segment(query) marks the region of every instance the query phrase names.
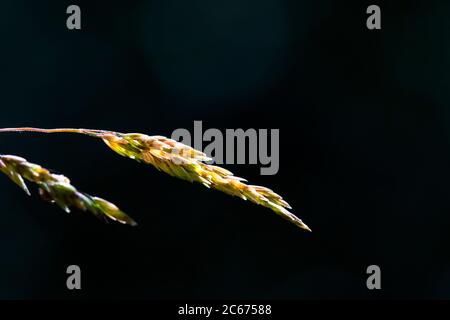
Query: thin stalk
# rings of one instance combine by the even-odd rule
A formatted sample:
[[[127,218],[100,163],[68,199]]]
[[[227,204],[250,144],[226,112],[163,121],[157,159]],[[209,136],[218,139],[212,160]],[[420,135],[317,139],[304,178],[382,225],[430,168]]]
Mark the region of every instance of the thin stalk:
[[[103,134],[118,134],[115,132],[104,130],[83,129],[69,128],[65,128],[47,129],[28,127],[18,127],[16,128],[0,128],[0,133],[5,132],[28,132],[45,133],[49,134],[54,133],[75,133],[98,137]]]

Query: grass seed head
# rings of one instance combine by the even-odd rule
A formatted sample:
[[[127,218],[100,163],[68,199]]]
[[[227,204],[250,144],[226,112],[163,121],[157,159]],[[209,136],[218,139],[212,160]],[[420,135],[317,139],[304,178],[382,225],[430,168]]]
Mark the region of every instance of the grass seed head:
[[[77,133],[100,138],[115,152],[125,157],[149,164],[170,175],[187,181],[200,183],[207,187],[221,191],[227,194],[241,198],[269,208],[277,214],[301,228],[310,231],[309,227],[293,214],[287,210],[292,208],[277,194],[268,188],[246,184],[246,180],[235,176],[226,169],[205,163],[211,159],[202,152],[171,139],[161,136],[150,136],[138,133],[131,133],[125,134],[112,131],[68,128],[50,129],[23,127],[21,128],[2,128],[0,132],[29,132],[52,133]],[[41,194],[51,199],[66,210],[71,205],[90,211],[99,216],[108,218],[129,224],[135,224],[135,222],[114,206],[102,199],[89,196],[81,193],[71,186],[67,178],[51,174],[39,166],[27,163],[24,159],[10,156],[4,156],[3,163],[0,157],[0,170],[6,174],[27,193],[29,192],[22,178],[38,183],[41,188]]]
[[[52,173],[48,170],[38,165],[31,163],[20,157],[8,155],[0,155],[0,170],[5,174],[29,195],[31,195],[26,185],[24,179],[37,184],[39,188],[39,193],[43,199],[56,204],[66,212],[70,212],[70,208],[73,207],[83,211],[89,211],[97,217],[105,221],[109,219],[125,224],[132,225],[136,225],[136,222],[113,204],[103,199],[86,194],[79,191],[71,184],[69,179],[62,175]]]
[[[285,219],[306,230],[311,231],[309,227],[293,214],[286,210],[291,208],[287,202],[283,200],[281,196],[269,189],[264,187],[251,185],[246,184],[244,179],[235,176],[229,171],[223,168],[205,163],[211,159],[202,152],[171,139],[161,136],[149,136],[137,133],[126,134],[116,133],[99,134],[99,136],[108,146],[120,155],[142,162],[153,165],[157,169],[175,177],[192,182],[198,182],[209,188],[212,188],[233,196],[250,201],[259,205],[269,208]]]

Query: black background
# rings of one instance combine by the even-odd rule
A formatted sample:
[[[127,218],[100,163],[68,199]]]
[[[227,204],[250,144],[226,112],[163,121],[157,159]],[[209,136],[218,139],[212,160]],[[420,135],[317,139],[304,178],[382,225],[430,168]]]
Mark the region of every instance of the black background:
[[[449,191],[450,83],[450,4],[445,1],[334,1],[292,0],[38,1],[6,0],[0,4],[1,41],[0,64],[0,127],[26,126],[49,127],[82,127],[170,136],[177,127],[192,130],[194,120],[202,120],[204,128],[280,128],[280,170],[276,176],[261,176],[257,165],[226,165],[230,170],[256,184],[267,186],[282,194],[314,232],[305,233],[264,208],[172,178],[146,166],[114,154],[99,141],[76,135],[1,134],[1,153],[18,155],[67,175],[80,190],[112,200],[140,223],[136,229],[114,224],[105,225],[86,214],[76,212],[69,215],[34,196],[30,199],[6,178],[0,179],[0,299],[26,298],[237,298],[448,298],[450,294],[450,256],[448,252],[450,217]],[[82,7],[82,31],[69,31],[66,27],[66,7],[72,3]],[[371,31],[366,28],[366,7],[372,3],[382,6],[382,30]],[[72,263],[82,267],[82,291],[66,290],[66,267]],[[382,291],[366,290],[366,267],[374,263],[382,267]]]

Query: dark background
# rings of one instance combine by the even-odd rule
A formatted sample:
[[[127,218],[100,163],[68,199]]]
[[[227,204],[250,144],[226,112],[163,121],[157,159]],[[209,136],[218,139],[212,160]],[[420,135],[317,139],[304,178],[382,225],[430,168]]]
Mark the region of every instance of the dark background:
[[[96,140],[76,135],[1,134],[1,153],[18,155],[67,175],[79,189],[115,202],[140,223],[137,228],[102,223],[87,214],[76,212],[69,215],[34,196],[29,198],[5,177],[0,180],[0,298],[327,298],[450,298],[450,210],[449,197],[450,165],[450,2],[444,1],[221,0],[107,1],[35,1],[7,0],[0,3],[1,44],[0,61],[0,126],[84,127],[170,136],[176,128],[192,129],[194,120],[202,120],[205,128],[280,128],[280,170],[276,176],[259,176],[259,165],[225,166],[255,184],[267,186],[282,194],[314,232],[307,234],[262,207],[169,177],[141,164],[118,156]],[[366,7],[372,3],[382,6],[382,31],[369,31],[366,27]],[[82,7],[82,31],[69,31],[66,27],[66,7],[72,3]],[[82,291],[66,290],[66,267],[72,263],[82,267]],[[366,267],[374,263],[382,267],[382,291],[366,290]]]

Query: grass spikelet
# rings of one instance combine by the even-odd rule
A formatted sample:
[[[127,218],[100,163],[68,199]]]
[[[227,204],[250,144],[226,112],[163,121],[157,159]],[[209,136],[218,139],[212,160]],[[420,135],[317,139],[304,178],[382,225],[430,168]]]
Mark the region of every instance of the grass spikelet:
[[[75,187],[70,184],[70,180],[65,176],[57,174],[53,174],[48,170],[36,164],[31,163],[24,159],[16,156],[6,155],[0,155],[0,171],[5,174],[29,195],[31,195],[24,181],[25,179],[38,185],[40,194],[43,199],[56,204],[66,212],[70,212],[71,207],[90,212],[100,219],[105,220],[110,219],[125,224],[132,225],[136,225],[136,222],[119,209],[113,204],[103,199],[80,192]]]
[[[246,184],[244,179],[235,176],[229,171],[223,168],[205,163],[211,159],[202,152],[171,139],[161,136],[150,136],[138,133],[120,133],[111,131],[82,129],[50,129],[28,128],[0,128],[0,132],[31,132],[52,133],[67,132],[84,134],[102,139],[111,149],[122,156],[130,158],[143,163],[149,164],[170,175],[187,181],[200,183],[207,187],[212,188],[268,208],[280,216],[301,228],[310,231],[312,230],[300,219],[287,210],[292,208],[282,197],[268,188]],[[14,181],[17,177],[11,177]],[[20,185],[20,181],[16,182]]]
[[[241,198],[269,208],[279,215],[303,229],[311,231],[309,227],[300,219],[287,210],[292,207],[280,196],[268,188],[246,184],[244,179],[235,176],[229,171],[220,167],[207,164],[203,161],[211,160],[205,154],[188,146],[171,139],[160,136],[150,136],[134,133],[130,134],[110,133],[98,135],[108,146],[120,155],[131,158],[138,161],[153,165],[157,169],[175,177],[192,182],[198,182],[206,186],[223,192],[227,194]]]

